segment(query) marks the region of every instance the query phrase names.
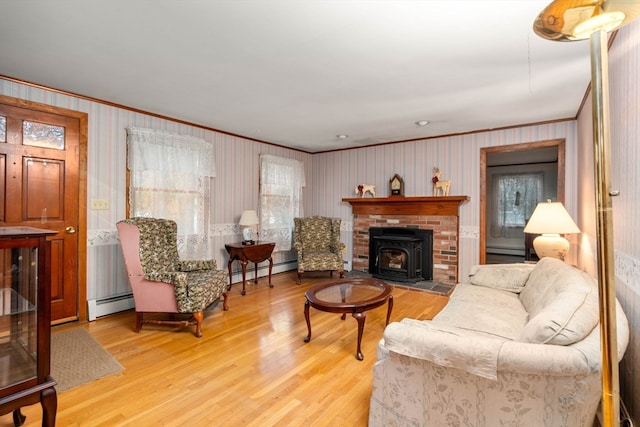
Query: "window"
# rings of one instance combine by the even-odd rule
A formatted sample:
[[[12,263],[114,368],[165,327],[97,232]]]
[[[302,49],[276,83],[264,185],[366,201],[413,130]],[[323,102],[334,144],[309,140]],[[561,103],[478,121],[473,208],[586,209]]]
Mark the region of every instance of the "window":
[[[305,184],[303,163],[297,160],[262,154],[260,158],[260,180],[259,201],[260,239],[277,242],[275,251],[285,251],[291,249],[293,222],[293,218],[302,216],[302,188]]]
[[[180,255],[183,259],[212,259],[208,233],[210,216],[211,178],[215,176],[215,166],[213,148],[210,143],[198,138],[171,134],[148,129],[127,129],[128,155],[128,167],[130,171],[129,199],[131,217],[139,216],[171,219],[177,222],[178,230],[178,247]]]
[[[543,187],[543,173],[522,173],[494,175],[493,180],[493,215],[491,227],[491,237],[520,237],[524,227],[542,195]]]

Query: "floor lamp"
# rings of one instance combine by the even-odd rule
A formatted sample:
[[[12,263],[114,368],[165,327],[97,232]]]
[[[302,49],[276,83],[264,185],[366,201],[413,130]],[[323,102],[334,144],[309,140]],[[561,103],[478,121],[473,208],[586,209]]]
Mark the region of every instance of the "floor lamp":
[[[620,426],[620,413],[617,338],[615,308],[615,276],[613,246],[612,197],[617,194],[611,190],[610,163],[610,138],[607,39],[607,33],[627,24],[640,14],[640,1],[634,0],[556,0],[551,3],[539,14],[534,23],[534,32],[544,38],[557,41],[571,41],[590,38],[594,153],[594,169],[597,221],[597,255],[599,290],[602,368],[602,415],[605,426]]]

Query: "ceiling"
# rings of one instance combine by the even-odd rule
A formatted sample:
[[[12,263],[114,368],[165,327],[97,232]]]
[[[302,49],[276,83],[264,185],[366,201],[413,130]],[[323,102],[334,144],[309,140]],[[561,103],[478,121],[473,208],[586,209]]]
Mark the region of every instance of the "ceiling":
[[[28,0],[18,1],[0,0],[0,75],[136,109],[241,136],[314,153],[324,151],[527,124],[575,117],[590,81],[589,41],[562,43],[545,40],[533,34],[532,22],[551,0],[491,1],[467,0],[361,0],[236,0],[196,1],[150,0],[142,1]],[[431,122],[422,128],[414,123],[423,120]]]

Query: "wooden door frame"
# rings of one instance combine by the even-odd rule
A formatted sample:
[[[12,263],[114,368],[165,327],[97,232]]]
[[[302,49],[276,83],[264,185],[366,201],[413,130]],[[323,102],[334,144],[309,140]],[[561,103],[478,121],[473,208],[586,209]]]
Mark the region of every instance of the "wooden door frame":
[[[488,147],[480,148],[480,218],[479,243],[480,249],[479,264],[486,264],[486,228],[487,220],[486,216],[487,200],[486,191],[487,169],[487,154],[498,153],[523,151],[556,146],[558,150],[558,157],[557,194],[557,201],[564,203],[565,187],[565,170],[566,142],[564,138],[558,139],[548,140],[526,143]]]
[[[79,321],[87,321],[87,288],[86,284],[87,234],[87,159],[88,137],[88,114],[83,112],[68,109],[21,99],[0,95],[0,103],[10,105],[16,107],[60,115],[77,119],[79,121],[78,170],[78,231],[77,278],[77,313]]]

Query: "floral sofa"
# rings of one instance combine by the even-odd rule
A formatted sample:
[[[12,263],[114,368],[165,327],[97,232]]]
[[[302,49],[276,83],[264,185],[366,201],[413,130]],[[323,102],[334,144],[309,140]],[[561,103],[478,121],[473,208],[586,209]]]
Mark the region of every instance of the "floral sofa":
[[[601,396],[601,359],[597,284],[589,275],[556,259],[544,258],[536,264],[509,264],[474,266],[467,282],[457,285],[445,308],[431,321],[407,319],[389,324],[379,345],[370,403],[369,426],[378,426],[533,426],[592,427]],[[621,359],[627,347],[629,334],[628,321],[616,301],[618,354]]]

